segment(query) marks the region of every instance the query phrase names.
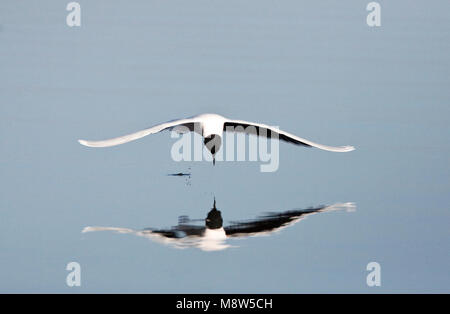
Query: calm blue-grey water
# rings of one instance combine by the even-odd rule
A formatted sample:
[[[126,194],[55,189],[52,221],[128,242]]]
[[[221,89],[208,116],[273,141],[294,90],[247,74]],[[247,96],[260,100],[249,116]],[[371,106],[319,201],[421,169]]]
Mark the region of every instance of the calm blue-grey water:
[[[450,114],[450,1],[381,1],[381,27],[367,27],[366,1],[326,1],[306,3],[302,1],[81,1],[81,27],[67,27],[65,1],[0,1],[0,292],[168,292],[172,293],[249,292],[450,292],[449,262]],[[214,167],[208,162],[174,162],[169,152],[175,140],[166,132],[110,149],[90,149],[78,144],[78,138],[99,139],[121,135],[165,121],[210,111],[234,118],[269,123],[305,138],[329,145],[355,145],[356,151],[340,154],[280,143],[280,167],[275,173],[260,173],[258,162],[221,162]],[[180,249],[139,235],[109,231],[81,233],[86,226],[97,226],[133,229],[166,228],[177,225],[179,215],[203,220],[212,207],[215,196],[224,224],[254,219],[269,212],[279,212],[351,202],[356,209],[319,212],[273,234],[226,241],[233,247],[213,252],[194,247]],[[66,286],[66,265],[73,260],[81,265],[81,287]],[[366,265],[373,260],[381,265],[381,287],[368,287]],[[190,172],[192,177],[167,176],[167,173]]]

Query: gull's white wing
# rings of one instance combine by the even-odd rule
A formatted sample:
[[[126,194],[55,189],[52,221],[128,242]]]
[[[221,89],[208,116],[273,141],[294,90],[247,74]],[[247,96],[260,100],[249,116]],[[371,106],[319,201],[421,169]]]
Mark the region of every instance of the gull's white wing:
[[[347,152],[355,150],[353,146],[342,146],[336,147],[319,144],[299,137],[290,133],[280,130],[268,125],[257,123],[240,120],[227,120],[224,124],[224,131],[229,131],[244,132],[250,134],[254,134],[251,128],[247,129],[247,127],[255,127],[256,135],[267,136],[272,136],[269,134],[273,133],[277,134],[280,140],[282,140],[298,145],[310,146],[329,151],[336,152]],[[239,127],[243,127],[241,129],[233,130],[233,128]]]
[[[198,248],[205,251],[214,251],[226,249],[231,246],[225,243],[225,233],[222,228],[223,237],[211,236],[207,237],[200,233],[197,235],[193,235],[183,236],[180,230],[153,231],[149,229],[139,230],[135,230],[126,228],[112,227],[100,227],[85,227],[82,231],[82,233],[101,231],[111,231],[123,234],[132,234],[143,237],[162,244],[171,246],[178,249],[193,248]],[[180,236],[177,236],[176,233],[180,233]],[[206,228],[202,228],[203,232]],[[211,231],[216,232],[216,229]]]
[[[352,211],[356,210],[355,204],[349,202],[347,203],[338,203],[328,206],[324,206],[313,208],[270,213],[252,220],[241,221],[233,222],[228,226],[224,228],[228,237],[239,238],[253,236],[259,236],[268,235],[293,225],[309,216],[317,213],[341,210]]]
[[[119,233],[132,233],[136,232],[132,229],[125,228],[111,227],[94,227],[88,226],[90,227],[85,227],[82,231],[82,233],[92,232],[99,231],[115,231]]]
[[[130,134],[106,140],[96,141],[78,140],[79,143],[85,146],[92,147],[107,147],[114,146],[122,144],[139,139],[148,135],[160,132],[167,129],[171,129],[178,126],[182,126],[187,127],[190,131],[194,131],[196,129],[195,124],[199,121],[194,118],[189,118],[185,119],[182,119],[170,121],[162,124],[156,125],[152,127]]]

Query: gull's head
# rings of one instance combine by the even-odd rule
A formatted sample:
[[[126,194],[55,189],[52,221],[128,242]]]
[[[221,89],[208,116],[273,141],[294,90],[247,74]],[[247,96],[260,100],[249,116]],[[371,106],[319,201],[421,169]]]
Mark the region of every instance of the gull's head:
[[[214,207],[208,214],[206,219],[205,220],[205,224],[207,229],[218,229],[222,228],[223,224],[223,220],[221,214],[221,212]]]
[[[221,146],[222,142],[221,136],[217,134],[211,134],[211,135],[204,137],[204,144],[214,157],[215,155],[219,150]]]

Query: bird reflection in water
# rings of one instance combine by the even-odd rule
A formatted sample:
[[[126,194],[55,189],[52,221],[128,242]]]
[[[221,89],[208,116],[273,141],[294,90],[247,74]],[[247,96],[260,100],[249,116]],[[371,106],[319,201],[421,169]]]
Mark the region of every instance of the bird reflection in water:
[[[206,251],[215,251],[222,250],[233,247],[225,241],[231,238],[243,238],[252,236],[269,235],[284,228],[292,225],[310,215],[318,213],[339,210],[354,211],[356,206],[352,203],[338,203],[328,206],[320,206],[315,208],[311,208],[269,213],[250,220],[235,221],[224,227],[221,211],[216,208],[216,202],[214,198],[213,208],[208,213],[206,219],[191,220],[186,216],[180,216],[178,225],[171,228],[163,229],[158,229],[148,228],[141,230],[135,230],[126,228],[106,227],[85,227],[82,232],[105,231],[114,231],[120,233],[129,233],[148,238],[155,241],[177,248],[197,248]],[[202,225],[194,224],[200,221],[205,223]]]

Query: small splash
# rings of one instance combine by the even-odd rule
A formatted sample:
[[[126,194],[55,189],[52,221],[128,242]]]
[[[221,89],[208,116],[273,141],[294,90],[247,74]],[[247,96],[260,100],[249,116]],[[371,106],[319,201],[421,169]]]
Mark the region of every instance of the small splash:
[[[184,173],[180,172],[178,173],[172,173],[167,175],[170,176],[189,176],[190,178],[191,174],[192,173]]]
[[[167,174],[167,176],[180,177],[185,177],[185,184],[188,186],[192,185],[191,184],[191,171],[190,173],[191,168],[189,166],[188,171],[189,172],[185,172],[171,173]]]

